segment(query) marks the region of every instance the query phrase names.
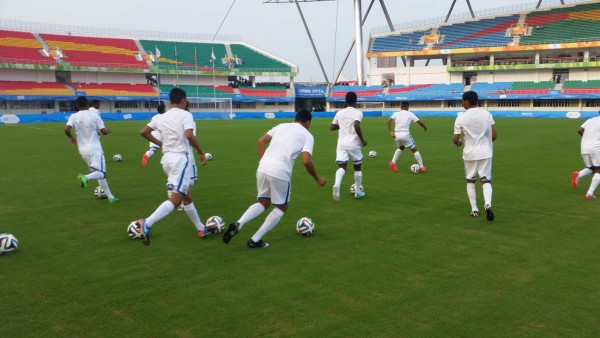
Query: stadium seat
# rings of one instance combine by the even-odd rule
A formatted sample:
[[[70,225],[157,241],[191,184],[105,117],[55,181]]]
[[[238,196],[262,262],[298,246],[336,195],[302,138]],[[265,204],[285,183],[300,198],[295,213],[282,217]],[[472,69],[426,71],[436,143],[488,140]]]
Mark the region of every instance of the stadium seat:
[[[71,85],[77,92],[84,92],[88,96],[108,96],[115,97],[113,96],[132,97],[150,97],[157,96],[157,94],[153,87],[147,84],[127,84],[113,83],[97,84],[73,83]]]
[[[59,64],[51,57],[45,56],[40,52],[43,48],[42,44],[31,33],[2,30],[0,30],[0,63],[19,64],[45,65],[51,66]]]
[[[75,94],[61,83],[51,82],[40,82],[42,83],[23,81],[0,81],[0,94],[5,95],[40,96],[72,96]]]

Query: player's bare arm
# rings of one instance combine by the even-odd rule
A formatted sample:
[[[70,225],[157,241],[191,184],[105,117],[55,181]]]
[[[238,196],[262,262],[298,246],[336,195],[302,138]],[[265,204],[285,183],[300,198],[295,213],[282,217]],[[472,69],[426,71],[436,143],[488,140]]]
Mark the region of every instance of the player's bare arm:
[[[102,135],[107,135],[111,133],[111,130],[107,128],[103,128],[99,130],[99,133]]]
[[[208,162],[204,153],[200,146],[199,142],[194,134],[193,129],[186,129],[185,132],[185,136],[188,140],[190,144],[196,151],[200,158],[203,167],[204,166],[205,166]]]
[[[497,134],[496,130],[495,125],[493,125],[491,126],[492,132],[492,141],[495,141],[497,137]]]
[[[462,146],[463,144],[462,140],[460,138],[460,134],[454,134],[453,137],[453,143],[458,147]]]
[[[162,147],[162,142],[154,137],[151,133],[154,130],[148,126],[145,126],[141,129],[140,134],[140,135],[149,141],[159,146],[160,147]]]
[[[302,155],[303,163],[305,167],[308,172],[315,180],[319,186],[323,186],[327,183],[326,182],[325,178],[318,176],[314,167],[311,154],[307,152],[302,152]]]
[[[427,128],[425,124],[420,120],[418,120],[417,123],[423,128],[426,133],[427,129]]]
[[[360,121],[354,121],[354,128],[357,134],[357,135],[361,141],[361,143],[363,147],[367,145],[367,141],[363,138],[362,132],[360,126]]]
[[[581,127],[578,129],[578,132],[581,137],[582,136],[583,136],[585,129]]]
[[[67,125],[64,130],[64,131],[66,135],[69,139],[69,142],[72,144],[76,144],[76,139],[72,136],[71,131],[72,127],[68,125]]]
[[[392,138],[395,138],[395,134],[392,128],[392,120],[394,119],[390,118],[387,121],[389,131]]]
[[[338,124],[331,124],[330,126],[330,130],[332,131],[339,130],[340,128]]]
[[[259,162],[262,158],[266,149],[266,145],[270,143],[272,139],[272,137],[270,135],[266,134],[262,136],[261,136],[257,142],[257,149],[259,160]]]

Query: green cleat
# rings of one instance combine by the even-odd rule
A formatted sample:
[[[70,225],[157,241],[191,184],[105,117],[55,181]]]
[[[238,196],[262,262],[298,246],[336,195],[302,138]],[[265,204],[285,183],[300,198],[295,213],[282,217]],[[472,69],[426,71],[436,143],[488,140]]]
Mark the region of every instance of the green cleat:
[[[119,199],[115,197],[114,198],[110,198],[108,202],[110,204],[112,204],[118,201],[119,201]]]
[[[87,189],[88,179],[82,174],[78,174],[77,177],[80,183],[81,188],[85,189],[86,187]]]

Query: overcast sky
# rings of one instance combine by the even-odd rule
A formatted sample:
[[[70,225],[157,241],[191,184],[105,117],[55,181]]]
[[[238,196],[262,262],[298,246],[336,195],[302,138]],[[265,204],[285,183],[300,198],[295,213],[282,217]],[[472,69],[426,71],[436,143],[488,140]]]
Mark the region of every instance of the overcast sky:
[[[295,4],[291,3],[265,4],[260,0],[106,0],[99,1],[83,0],[0,0],[0,18],[7,19],[80,26],[192,33],[214,35],[221,23],[225,19],[219,34],[234,35],[243,41],[299,66],[297,81],[325,81]],[[304,3],[300,5],[330,81],[337,72],[354,37],[354,0],[340,0]],[[384,0],[393,23],[397,24],[446,16],[452,0]],[[364,45],[366,50],[372,29],[387,26],[380,4],[377,0],[366,21],[363,32]],[[474,11],[480,11],[498,7],[531,4],[535,5],[538,1],[510,0],[470,0]],[[342,74],[348,79],[357,78],[353,53],[348,64]],[[453,13],[468,13],[466,0],[458,0]],[[363,15],[371,1],[363,0]],[[543,0],[547,4],[560,2],[557,0]],[[226,16],[229,9],[234,2],[231,12]]]

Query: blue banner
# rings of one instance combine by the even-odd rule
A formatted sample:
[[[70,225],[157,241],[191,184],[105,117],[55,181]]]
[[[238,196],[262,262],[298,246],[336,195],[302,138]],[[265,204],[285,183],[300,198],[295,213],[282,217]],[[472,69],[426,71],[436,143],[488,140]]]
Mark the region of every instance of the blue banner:
[[[327,88],[326,86],[296,86],[295,89],[295,96],[298,98],[325,98],[325,96]]]

